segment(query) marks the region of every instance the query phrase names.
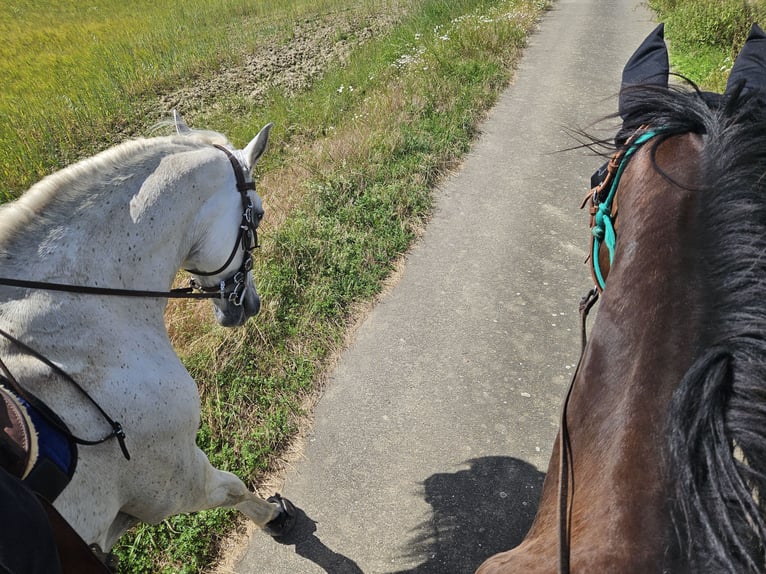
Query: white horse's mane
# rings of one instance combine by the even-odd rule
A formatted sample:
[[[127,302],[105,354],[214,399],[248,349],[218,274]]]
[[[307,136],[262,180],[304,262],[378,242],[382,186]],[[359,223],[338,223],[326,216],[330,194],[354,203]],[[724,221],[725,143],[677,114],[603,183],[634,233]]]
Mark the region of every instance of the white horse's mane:
[[[228,139],[218,132],[202,130],[191,130],[180,134],[130,140],[66,167],[46,177],[35,184],[18,199],[0,206],[0,242],[4,242],[18,230],[27,228],[34,220],[55,215],[46,208],[55,200],[74,198],[81,202],[95,201],[99,193],[108,193],[114,185],[108,183],[122,167],[139,157],[147,157],[159,153],[188,150],[214,144],[230,146]]]

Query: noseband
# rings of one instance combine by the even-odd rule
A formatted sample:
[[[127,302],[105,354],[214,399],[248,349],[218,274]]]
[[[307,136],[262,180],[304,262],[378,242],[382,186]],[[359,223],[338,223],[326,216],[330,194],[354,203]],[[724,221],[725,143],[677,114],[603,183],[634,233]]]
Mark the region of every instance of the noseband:
[[[252,250],[258,247],[257,227],[262,217],[262,212],[256,211],[248,192],[256,190],[254,182],[245,180],[243,167],[235,156],[226,148],[220,145],[214,145],[226,154],[233,168],[236,180],[236,186],[241,198],[243,211],[239,232],[233,248],[225,263],[215,271],[210,272],[188,269],[186,271],[197,276],[208,277],[216,275],[225,270],[231,263],[241,246],[244,252],[244,257],[239,269],[236,273],[227,279],[220,281],[218,286],[204,287],[192,278],[191,283],[193,288],[204,293],[219,293],[221,299],[226,298],[237,307],[242,305],[246,291],[246,278],[253,265]]]

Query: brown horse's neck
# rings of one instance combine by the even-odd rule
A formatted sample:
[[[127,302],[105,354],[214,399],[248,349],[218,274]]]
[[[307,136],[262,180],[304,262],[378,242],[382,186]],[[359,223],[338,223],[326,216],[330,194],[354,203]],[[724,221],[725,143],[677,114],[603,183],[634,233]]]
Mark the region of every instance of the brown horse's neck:
[[[573,456],[574,484],[571,543],[573,570],[582,571],[660,572],[673,564],[676,544],[670,521],[666,468],[667,454],[667,415],[673,392],[693,360],[700,331],[698,288],[689,278],[698,277],[697,240],[694,175],[698,172],[699,138],[691,135],[676,137],[658,145],[654,166],[650,143],[645,145],[627,167],[620,188],[618,225],[615,258],[600,305],[569,406],[568,417]],[[614,551],[591,556],[587,548],[602,547],[607,539]],[[665,177],[658,172],[656,165],[665,172]]]
[[[697,260],[695,191],[701,144],[698,135],[672,137],[656,148],[655,161],[666,177],[657,172],[651,151],[654,139],[636,153],[620,181],[616,252],[572,393],[567,410],[567,424],[571,442],[573,485],[570,495],[571,512],[570,568],[573,573],[602,572],[634,573],[677,571],[678,545],[671,524],[667,467],[667,431],[668,411],[673,391],[692,362],[701,330],[697,285],[688,282],[699,273]],[[491,557],[480,570],[481,574],[514,572],[553,573],[558,571],[559,444],[557,440],[551,459],[536,520],[524,542],[516,550]]]

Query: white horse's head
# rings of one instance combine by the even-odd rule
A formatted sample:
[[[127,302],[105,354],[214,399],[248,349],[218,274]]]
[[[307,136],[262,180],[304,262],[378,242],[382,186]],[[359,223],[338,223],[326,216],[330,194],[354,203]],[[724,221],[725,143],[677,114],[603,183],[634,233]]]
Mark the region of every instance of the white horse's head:
[[[257,193],[251,176],[254,166],[266,149],[272,124],[267,124],[243,150],[235,150],[223,145],[217,145],[225,171],[229,174],[226,186],[227,193],[218,193],[209,199],[194,224],[204,230],[204,242],[190,253],[184,266],[192,274],[194,284],[205,292],[221,292],[222,297],[212,299],[218,324],[229,327],[241,325],[260,311],[260,300],[252,275],[252,251],[257,245],[257,228],[264,214],[261,199]],[[191,131],[179,116],[175,115],[176,130],[182,135]]]

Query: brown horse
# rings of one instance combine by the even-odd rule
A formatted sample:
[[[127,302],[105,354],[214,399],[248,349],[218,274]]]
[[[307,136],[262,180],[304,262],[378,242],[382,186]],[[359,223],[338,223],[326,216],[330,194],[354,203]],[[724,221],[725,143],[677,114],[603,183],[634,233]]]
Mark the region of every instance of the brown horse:
[[[625,68],[619,106],[623,124],[615,140],[617,151],[605,178],[602,173],[590,198],[595,257],[591,256],[601,302],[562,413],[562,426],[551,458],[536,519],[524,541],[517,548],[491,557],[477,570],[481,574],[562,572],[590,573],[766,572],[766,205],[766,35],[755,25],[733,68],[725,94],[702,93],[695,88],[668,87],[667,54],[660,26],[650,35]]]

